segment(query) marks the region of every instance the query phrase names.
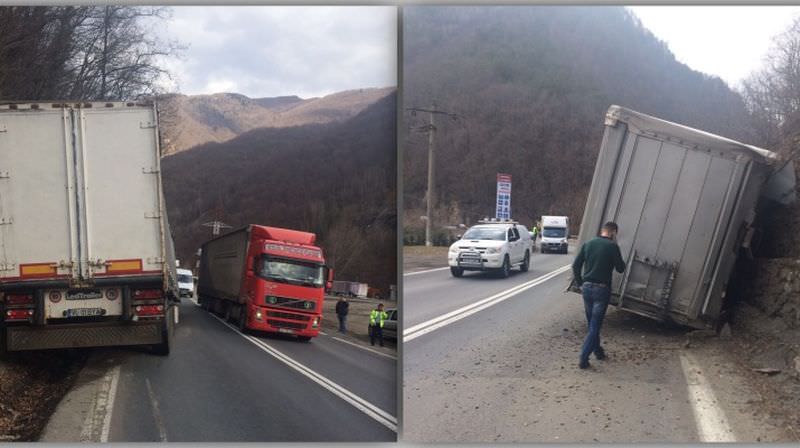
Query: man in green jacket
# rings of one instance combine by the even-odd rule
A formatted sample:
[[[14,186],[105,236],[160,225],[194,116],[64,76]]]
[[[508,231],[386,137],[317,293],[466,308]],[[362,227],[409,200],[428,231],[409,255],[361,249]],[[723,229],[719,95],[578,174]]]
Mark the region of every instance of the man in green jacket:
[[[370,313],[369,322],[369,332],[371,345],[374,346],[376,338],[378,340],[380,346],[384,346],[382,331],[384,325],[384,321],[388,318],[388,313],[383,311],[384,308],[382,303],[377,305],[377,309],[372,310]]]
[[[579,360],[579,369],[585,369],[589,367],[589,357],[593,352],[598,360],[603,360],[606,356],[600,342],[600,331],[610,298],[610,290],[613,270],[622,273],[627,268],[615,239],[619,228],[617,224],[609,221],[603,225],[600,236],[584,243],[574,261],[572,266],[575,282],[581,287],[588,327],[588,333],[583,344]]]

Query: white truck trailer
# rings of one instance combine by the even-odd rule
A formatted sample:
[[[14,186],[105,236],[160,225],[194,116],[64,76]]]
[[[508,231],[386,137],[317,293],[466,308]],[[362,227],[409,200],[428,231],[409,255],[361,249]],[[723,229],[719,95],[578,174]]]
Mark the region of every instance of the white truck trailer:
[[[150,103],[96,102],[88,103],[20,103],[0,104],[0,314],[0,350],[24,350],[121,345],[153,345],[157,353],[168,354],[176,313],[177,290],[174,251],[162,193],[156,108]]]
[[[596,236],[604,222],[613,221],[619,225],[618,242],[627,265],[626,273],[613,277],[611,303],[624,310],[656,319],[699,328],[715,327],[721,318],[728,284],[740,248],[749,246],[753,235],[758,201],[764,200],[788,203],[794,200],[794,169],[791,163],[766,150],[612,105],[606,114],[605,130],[580,230],[580,243]]]

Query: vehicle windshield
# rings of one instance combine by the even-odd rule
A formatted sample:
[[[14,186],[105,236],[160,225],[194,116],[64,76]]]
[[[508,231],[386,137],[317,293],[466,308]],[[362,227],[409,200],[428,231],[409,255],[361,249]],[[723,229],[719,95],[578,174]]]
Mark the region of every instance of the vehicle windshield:
[[[566,236],[566,229],[557,227],[543,227],[542,237],[557,238],[562,238]]]
[[[191,275],[183,274],[178,274],[177,277],[179,283],[190,283],[194,280],[193,279]]]
[[[324,285],[324,270],[322,265],[316,263],[272,257],[265,255],[262,258],[257,270],[257,275],[263,278],[274,281],[292,284],[319,288]]]
[[[506,227],[497,227],[472,227],[463,235],[462,239],[469,240],[491,240],[506,241]]]

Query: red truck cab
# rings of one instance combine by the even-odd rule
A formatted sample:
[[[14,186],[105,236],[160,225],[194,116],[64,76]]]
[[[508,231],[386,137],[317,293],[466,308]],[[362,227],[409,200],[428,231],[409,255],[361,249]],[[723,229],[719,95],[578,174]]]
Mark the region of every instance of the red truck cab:
[[[296,335],[300,340],[307,340],[318,335],[321,326],[324,295],[332,277],[332,272],[327,268],[322,249],[315,245],[316,235],[308,232],[257,225],[251,225],[208,242],[202,247],[198,295],[203,306],[225,314],[230,321],[237,323],[240,329]],[[226,272],[240,271],[239,282],[225,281]]]

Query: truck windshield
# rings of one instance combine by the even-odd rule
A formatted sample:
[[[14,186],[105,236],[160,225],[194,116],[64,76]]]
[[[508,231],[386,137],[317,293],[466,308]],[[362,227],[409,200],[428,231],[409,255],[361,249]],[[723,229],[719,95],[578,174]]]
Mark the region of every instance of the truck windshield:
[[[271,257],[264,254],[257,270],[259,276],[269,280],[305,286],[317,287],[318,288],[324,286],[324,270],[322,265],[310,262]]]
[[[566,229],[557,227],[544,227],[542,233],[542,237],[557,238],[561,238],[565,237],[566,233]]]
[[[462,239],[469,240],[494,240],[505,241],[506,237],[506,227],[472,227],[463,235]]]
[[[193,280],[191,275],[182,274],[178,274],[177,277],[179,283],[192,283]]]

